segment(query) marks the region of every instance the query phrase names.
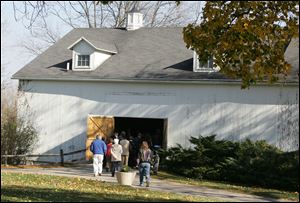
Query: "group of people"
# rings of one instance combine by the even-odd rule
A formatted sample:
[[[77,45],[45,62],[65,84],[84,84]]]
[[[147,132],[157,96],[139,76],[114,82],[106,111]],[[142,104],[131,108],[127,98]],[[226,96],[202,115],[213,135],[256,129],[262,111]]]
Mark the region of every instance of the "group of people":
[[[96,136],[96,140],[93,141],[90,147],[90,150],[93,154],[93,165],[95,178],[97,176],[101,176],[103,171],[103,164],[105,159],[106,164],[105,165],[106,169],[111,171],[112,178],[114,176],[116,171],[120,171],[122,166],[128,166],[129,160],[129,155],[131,155],[131,160],[135,159],[135,167],[139,169],[140,182],[140,186],[144,185],[143,184],[144,176],[146,177],[146,186],[149,187],[150,181],[150,176],[151,164],[154,160],[154,172],[157,173],[158,166],[159,162],[159,158],[157,153],[152,151],[149,146],[147,139],[143,139],[140,133],[135,140],[131,139],[127,140],[125,132],[121,132],[120,136],[116,133],[111,137],[107,141],[107,143],[105,143],[103,138],[99,135]]]

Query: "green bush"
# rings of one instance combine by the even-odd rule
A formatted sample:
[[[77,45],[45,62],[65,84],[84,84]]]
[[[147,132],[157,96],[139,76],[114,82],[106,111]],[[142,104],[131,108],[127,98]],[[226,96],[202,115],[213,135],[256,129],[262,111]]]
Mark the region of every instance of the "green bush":
[[[127,167],[126,165],[122,167],[120,171],[123,172],[129,172],[133,170],[128,166]]]
[[[299,158],[298,151],[287,153],[282,152],[277,148],[268,144],[264,141],[258,141],[254,142],[250,140],[246,140],[242,142],[234,142],[222,140],[216,140],[214,135],[206,137],[199,136],[199,138],[192,137],[189,141],[193,144],[193,148],[185,149],[179,144],[175,147],[160,151],[161,159],[161,167],[168,171],[191,178],[224,181],[236,183],[288,190],[293,191],[298,191],[299,187]]]
[[[34,145],[38,140],[38,136],[37,132],[29,118],[28,114],[22,117],[17,115],[17,108],[16,104],[15,104],[1,109],[1,155],[21,155],[26,154],[32,152]],[[16,165],[20,164],[25,161],[24,158],[16,157],[11,158],[7,158],[7,163],[9,164]],[[5,158],[1,158],[1,163],[5,163]]]

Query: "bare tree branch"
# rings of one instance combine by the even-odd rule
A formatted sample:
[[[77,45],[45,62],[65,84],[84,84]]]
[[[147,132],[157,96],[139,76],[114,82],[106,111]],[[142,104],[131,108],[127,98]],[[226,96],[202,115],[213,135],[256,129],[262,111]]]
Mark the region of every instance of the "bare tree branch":
[[[202,11],[203,3],[204,2],[200,1],[196,3],[195,15],[194,19],[193,24],[197,24],[199,21],[202,14]]]
[[[96,11],[96,1],[93,1],[94,15],[93,14],[94,18],[94,28],[98,27],[97,26],[96,19],[97,12]]]
[[[40,1],[33,2],[27,1],[19,2],[13,1],[13,7],[15,20],[18,21],[22,20],[24,27],[31,31],[31,36],[38,42],[25,42],[22,44],[31,54],[33,53],[37,54],[44,50],[44,48],[53,44],[59,39],[61,33],[53,32],[53,28],[49,24],[48,18],[56,18],[60,22],[72,28],[85,27],[93,28],[104,27],[124,27],[126,24],[126,20],[127,14],[131,9],[135,8],[141,11],[144,15],[144,26],[148,27],[171,26],[182,26],[188,23],[191,23],[191,20],[187,20],[191,13],[189,9],[193,7],[195,11],[195,5],[187,8],[183,6],[187,3],[183,2],[178,6],[177,6],[175,1],[113,1],[107,4],[99,4],[94,1]],[[200,11],[196,12],[192,22],[197,22],[200,17]]]

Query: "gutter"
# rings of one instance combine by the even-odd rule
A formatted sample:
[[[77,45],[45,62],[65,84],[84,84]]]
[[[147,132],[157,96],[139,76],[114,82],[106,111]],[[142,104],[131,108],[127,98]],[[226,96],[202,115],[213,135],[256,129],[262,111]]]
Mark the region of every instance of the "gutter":
[[[174,84],[203,84],[228,85],[241,85],[241,81],[233,80],[215,80],[217,81],[207,79],[197,80],[171,80],[149,79],[119,79],[115,78],[103,79],[79,78],[40,78],[20,77],[12,77],[11,79],[27,80],[36,81],[64,81],[69,82],[67,81],[80,82],[108,82],[129,83],[143,83]],[[276,85],[299,86],[299,82],[279,82],[272,84],[270,84],[266,82],[259,82],[255,85],[269,86]]]

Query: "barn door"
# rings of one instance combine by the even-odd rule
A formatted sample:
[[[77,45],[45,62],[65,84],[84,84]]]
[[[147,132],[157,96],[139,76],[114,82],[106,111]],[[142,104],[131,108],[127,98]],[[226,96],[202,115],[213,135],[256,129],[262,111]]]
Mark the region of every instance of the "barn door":
[[[86,160],[90,160],[93,156],[92,152],[90,151],[90,147],[91,143],[95,140],[97,135],[99,134],[103,136],[101,137],[107,138],[111,136],[114,131],[115,122],[114,121],[114,117],[110,116],[88,116],[87,121],[87,131],[86,150]]]

